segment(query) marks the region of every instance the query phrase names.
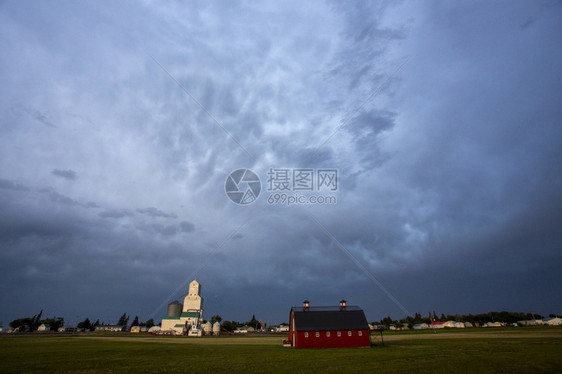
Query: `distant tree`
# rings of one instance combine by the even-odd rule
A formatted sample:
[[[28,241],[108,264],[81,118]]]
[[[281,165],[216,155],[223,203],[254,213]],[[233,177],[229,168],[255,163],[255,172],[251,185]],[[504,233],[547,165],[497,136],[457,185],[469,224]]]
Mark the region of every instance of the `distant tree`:
[[[11,321],[9,325],[13,328],[15,329],[19,327],[22,331],[26,330],[33,331],[37,330],[37,329],[41,323],[41,318],[43,311],[42,309],[39,313],[30,318],[21,318]]]
[[[30,330],[33,331],[37,330],[40,324],[41,318],[43,312],[42,308],[38,315],[34,315],[32,318],[31,327],[30,325]]]
[[[219,324],[222,320],[222,317],[219,315],[216,315],[212,316],[210,321],[213,325],[215,322],[219,322]]]
[[[256,320],[255,315],[252,315],[252,319],[248,322],[247,321],[248,326],[250,326],[257,330],[259,329],[259,322],[260,321]]]
[[[11,321],[9,324],[10,327],[14,329],[19,328],[26,326],[27,326],[29,329],[32,323],[32,318],[21,318]]]
[[[78,323],[77,326],[78,328],[86,330],[91,330],[92,326],[91,322],[90,322],[89,318],[87,318],[83,321]]]
[[[100,322],[98,318],[95,323],[91,325],[91,326],[90,330],[93,331],[94,331],[96,327],[100,325]]]
[[[385,325],[387,327],[394,323],[394,322],[390,316],[384,317],[386,318],[381,319],[380,324]]]
[[[439,321],[453,320],[459,322],[470,322],[474,324],[483,324],[489,322],[494,322],[515,323],[518,321],[523,320],[542,319],[543,317],[539,315],[531,313],[517,313],[504,311],[483,313],[474,315],[473,314],[463,315],[458,314],[445,316],[443,313],[439,319],[434,311],[428,314],[428,318],[422,318],[422,322],[429,323]],[[390,316],[383,318],[379,323],[387,326],[391,324],[403,323],[412,324],[415,320],[416,324],[419,316],[417,312],[414,317],[407,317],[402,319],[398,322],[393,320]]]
[[[127,326],[129,320],[129,316],[125,315],[127,314],[125,312],[119,319],[117,325],[123,326]]]
[[[150,328],[154,326],[155,324],[154,325],[154,321],[152,318],[150,319],[145,322],[145,326],[148,328]]]
[[[232,332],[238,327],[240,326],[240,323],[239,323],[235,321],[223,321],[221,327],[222,329],[227,331]]]
[[[131,327],[134,326],[139,326],[139,321],[138,316],[135,316],[135,317],[132,323],[131,322]]]
[[[64,318],[60,317],[56,317],[49,319],[45,319],[39,322],[42,324],[49,325],[51,330],[57,331],[56,330],[60,329],[58,328],[64,326]]]

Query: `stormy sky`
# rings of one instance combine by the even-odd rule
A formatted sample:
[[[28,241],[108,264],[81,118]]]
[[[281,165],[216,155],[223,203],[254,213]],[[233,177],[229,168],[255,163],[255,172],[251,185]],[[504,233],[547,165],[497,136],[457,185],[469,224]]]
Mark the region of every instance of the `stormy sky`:
[[[478,313],[503,310],[562,315],[562,5],[559,1],[285,2],[126,2],[7,1],[0,4],[0,319],[6,325],[15,318],[30,316],[44,309],[44,316],[63,316],[70,325],[87,317],[114,324],[122,313],[161,320],[167,303],[184,296],[192,278],[201,282],[206,318],[218,313],[224,319],[249,320],[253,314],[271,324],[288,320],[289,308],[309,298],[311,305],[333,305],[343,298],[365,309],[368,321],[414,313]],[[312,169],[316,184],[318,170],[338,170],[337,191],[269,191],[268,171]],[[252,204],[232,203],[224,189],[228,175],[236,169],[250,169],[261,179],[261,193]],[[269,204],[275,192],[304,196],[336,196],[336,204]],[[243,192],[249,185],[241,180],[238,186]]]

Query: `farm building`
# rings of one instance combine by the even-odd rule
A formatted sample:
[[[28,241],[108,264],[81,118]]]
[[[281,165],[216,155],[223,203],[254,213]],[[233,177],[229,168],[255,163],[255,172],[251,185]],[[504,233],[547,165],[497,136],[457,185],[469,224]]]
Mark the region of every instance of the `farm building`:
[[[416,330],[418,330],[429,329],[429,325],[426,323],[421,323],[413,325],[413,329]]]
[[[173,331],[180,334],[186,334],[189,336],[203,336],[203,330],[202,326],[203,316],[203,311],[202,307],[203,299],[201,296],[201,286],[195,279],[190,283],[188,293],[184,299],[184,303],[180,304],[177,300],[169,304],[168,303],[167,315],[163,317],[161,329],[163,332],[168,331]]]
[[[121,325],[100,325],[95,327],[95,331],[100,332],[98,331],[115,332],[120,332],[125,331],[126,327],[127,326]]]
[[[50,325],[46,324],[41,324],[38,328],[37,330],[40,331],[50,331],[51,329]]]
[[[445,328],[465,328],[465,327],[464,323],[460,322],[452,321],[448,321],[443,324],[444,329]]]
[[[561,326],[562,324],[562,318],[556,317],[552,318],[547,318],[543,319],[543,323],[546,325],[553,326]]]
[[[430,328],[435,329],[441,329],[445,327],[445,322],[433,322],[430,324]]]
[[[161,328],[158,326],[152,326],[149,330],[148,328],[148,332],[151,333],[156,334],[154,333],[159,333],[161,332]]]
[[[309,302],[305,301],[302,307],[291,307],[290,316],[288,342],[292,347],[299,348],[330,348],[353,347],[370,347],[370,337],[368,324],[363,310],[356,306],[347,306],[346,300],[342,300],[339,307],[310,307]]]
[[[289,325],[284,324],[282,323],[277,327],[275,328],[275,332],[288,332],[289,330]]]

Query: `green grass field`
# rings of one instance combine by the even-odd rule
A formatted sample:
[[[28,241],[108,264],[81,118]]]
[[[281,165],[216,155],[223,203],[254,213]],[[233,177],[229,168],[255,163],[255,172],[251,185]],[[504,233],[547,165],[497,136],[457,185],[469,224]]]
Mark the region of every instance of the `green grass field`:
[[[23,372],[167,372],[213,373],[217,372],[242,373],[306,373],[327,372],[331,373],[402,372],[460,372],[497,373],[562,372],[562,329],[535,328],[509,331],[476,329],[459,333],[452,332],[432,334],[396,334],[385,336],[385,346],[380,345],[380,337],[371,349],[319,349],[299,350],[281,347],[281,336],[213,337],[198,338],[166,337],[120,333],[103,335],[93,334],[74,335],[36,334],[6,335],[0,336],[0,373]]]

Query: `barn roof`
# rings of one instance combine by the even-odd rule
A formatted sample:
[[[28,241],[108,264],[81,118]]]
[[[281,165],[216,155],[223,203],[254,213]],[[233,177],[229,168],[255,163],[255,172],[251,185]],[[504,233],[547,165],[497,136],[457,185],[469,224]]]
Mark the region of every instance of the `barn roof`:
[[[293,307],[295,327],[295,331],[313,331],[336,330],[359,330],[368,329],[368,324],[363,310],[355,306],[348,306],[344,311],[337,307],[309,307],[307,311],[304,307]]]

